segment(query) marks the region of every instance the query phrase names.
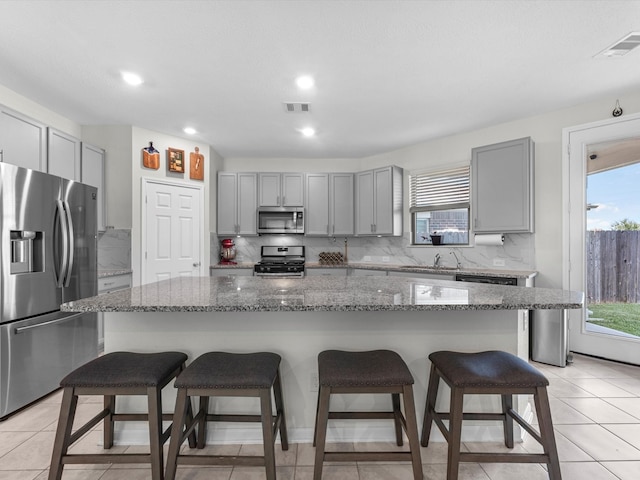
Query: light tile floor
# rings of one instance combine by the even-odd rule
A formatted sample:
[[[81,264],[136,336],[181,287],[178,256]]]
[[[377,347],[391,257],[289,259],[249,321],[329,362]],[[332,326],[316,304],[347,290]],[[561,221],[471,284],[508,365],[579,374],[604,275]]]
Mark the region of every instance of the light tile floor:
[[[640,480],[640,368],[577,355],[573,364],[565,369],[534,363],[550,380],[551,407],[564,480]],[[46,480],[61,396],[59,391],[0,423],[0,480]],[[325,465],[323,480],[396,480],[413,479],[409,464],[376,464],[369,461],[347,464]],[[539,465],[497,464],[462,464],[459,480],[535,480],[548,478],[545,467]],[[63,480],[150,480],[150,469],[145,465],[69,465],[64,469]],[[278,480],[311,480],[313,471],[313,447],[308,444],[293,444],[287,452],[278,451]],[[180,467],[178,480],[249,480],[266,478],[261,467]],[[433,443],[422,451],[424,480],[445,480],[446,448],[445,443]],[[99,445],[101,434],[97,427],[83,438],[74,449],[78,452],[103,451]],[[248,453],[262,450],[260,446],[250,445],[207,446],[205,450],[227,454]],[[92,417],[102,406],[94,398],[86,397],[78,409],[83,420]],[[466,443],[464,449],[479,451],[505,447],[496,444]],[[529,439],[515,447],[519,451],[540,451],[536,441]],[[115,446],[113,452],[138,450],[142,447]],[[332,448],[353,449],[353,444],[342,444]],[[377,445],[367,444],[365,448],[373,448]]]

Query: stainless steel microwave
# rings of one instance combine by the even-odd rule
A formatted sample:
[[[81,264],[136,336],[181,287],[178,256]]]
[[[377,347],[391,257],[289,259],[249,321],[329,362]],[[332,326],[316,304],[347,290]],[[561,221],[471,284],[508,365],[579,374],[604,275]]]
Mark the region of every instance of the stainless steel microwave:
[[[257,218],[258,226],[257,228],[258,234],[304,234],[304,207],[259,207]]]

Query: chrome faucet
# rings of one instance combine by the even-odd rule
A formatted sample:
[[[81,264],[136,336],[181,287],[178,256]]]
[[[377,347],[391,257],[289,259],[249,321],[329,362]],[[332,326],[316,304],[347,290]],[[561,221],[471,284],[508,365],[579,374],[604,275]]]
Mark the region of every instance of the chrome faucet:
[[[439,264],[441,257],[439,253],[436,253],[435,257],[434,255],[433,267],[437,267],[441,266]]]
[[[457,256],[455,252],[456,251],[450,251],[450,255],[451,254],[455,257],[456,261],[456,267],[457,269],[461,269],[462,267],[462,265]]]

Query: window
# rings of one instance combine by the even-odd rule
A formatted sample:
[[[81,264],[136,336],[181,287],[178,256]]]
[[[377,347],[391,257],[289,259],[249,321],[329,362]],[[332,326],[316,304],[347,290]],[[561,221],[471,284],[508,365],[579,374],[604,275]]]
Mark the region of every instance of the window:
[[[469,241],[470,170],[469,166],[452,169],[410,175],[410,211],[412,215],[412,245],[468,245]]]

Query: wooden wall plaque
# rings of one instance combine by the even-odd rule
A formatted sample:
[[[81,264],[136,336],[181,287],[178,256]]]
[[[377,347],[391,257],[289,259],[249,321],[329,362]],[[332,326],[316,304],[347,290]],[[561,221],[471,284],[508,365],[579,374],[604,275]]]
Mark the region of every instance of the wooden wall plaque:
[[[190,178],[196,180],[204,180],[204,155],[199,153],[199,148],[195,146],[195,152],[190,152]]]

